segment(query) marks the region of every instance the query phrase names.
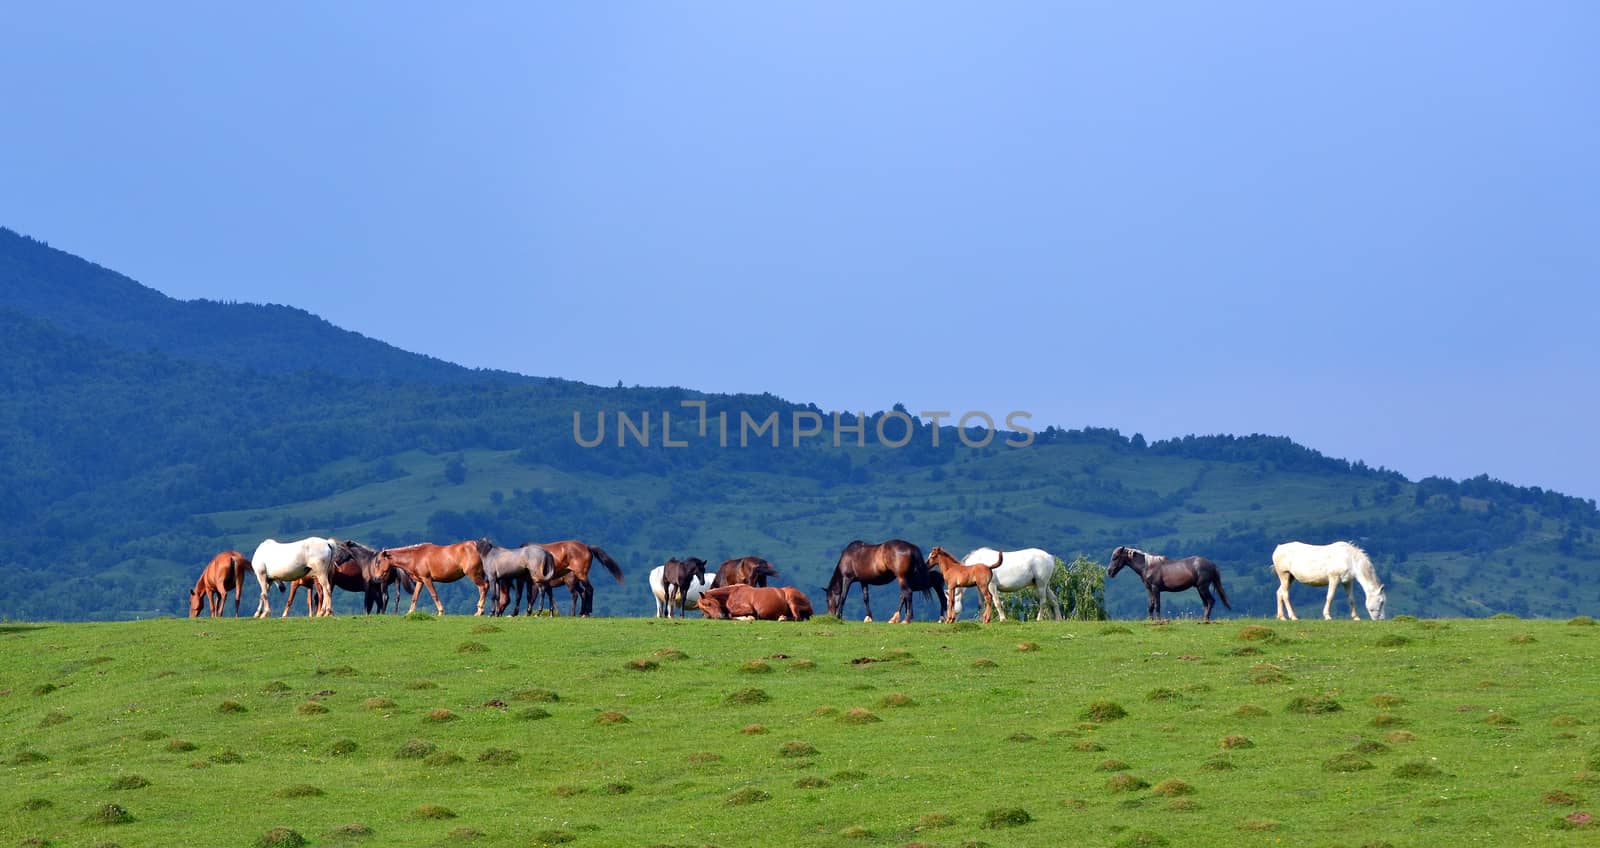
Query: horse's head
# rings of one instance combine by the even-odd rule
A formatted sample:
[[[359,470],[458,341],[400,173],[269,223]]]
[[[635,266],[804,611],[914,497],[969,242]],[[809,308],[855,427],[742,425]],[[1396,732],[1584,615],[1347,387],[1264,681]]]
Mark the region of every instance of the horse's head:
[[[691,568],[687,576],[703,581],[705,576],[706,561],[696,557],[690,557],[682,561]]]
[[[942,570],[946,561],[954,561],[953,555],[951,555],[940,546],[935,546],[928,553],[926,560],[929,567],[938,570]]]
[[[191,590],[190,597],[190,602],[189,617],[199,617],[203,601],[204,595],[198,588]]]
[[[473,541],[479,556],[486,554],[495,547],[494,543],[486,537]]]
[[[1119,546],[1113,551],[1109,568],[1107,574],[1108,579],[1115,576],[1121,569],[1132,564],[1134,560],[1134,549],[1123,546]]]
[[[1386,616],[1386,588],[1380,585],[1375,591],[1366,594],[1366,606],[1369,616],[1373,620],[1383,620]]]

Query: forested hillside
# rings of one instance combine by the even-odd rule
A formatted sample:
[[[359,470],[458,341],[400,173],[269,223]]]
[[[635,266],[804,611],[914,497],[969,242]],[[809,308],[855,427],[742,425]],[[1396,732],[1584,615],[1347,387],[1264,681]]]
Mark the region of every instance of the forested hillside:
[[[670,555],[691,554],[711,560],[757,552],[778,564],[784,579],[816,593],[844,542],[900,536],[926,547],[1042,546],[1067,559],[1081,551],[1102,560],[1117,543],[1171,553],[1203,553],[1219,562],[1237,614],[1271,614],[1270,551],[1279,541],[1352,539],[1368,548],[1389,586],[1392,612],[1425,615],[1571,615],[1600,606],[1595,580],[1600,519],[1592,502],[1488,479],[1409,481],[1393,472],[1324,456],[1282,437],[1207,436],[1152,442],[1111,429],[1044,430],[1026,447],[968,447],[946,426],[935,448],[931,428],[920,423],[904,448],[877,443],[878,412],[864,422],[864,446],[833,446],[831,429],[794,447],[789,423],[796,413],[829,413],[768,395],[710,396],[675,388],[600,388],[567,381],[474,371],[394,349],[290,308],[175,301],[130,280],[5,230],[0,232],[0,535],[3,539],[0,615],[10,618],[120,618],[182,613],[188,587],[211,552],[316,533],[382,544],[488,536],[507,543],[582,537],[620,556],[629,582],[599,582],[595,607],[600,614],[649,614],[644,572]],[[713,423],[720,412],[783,422],[779,447],[758,436],[745,448],[700,435],[697,415],[683,400],[704,400]],[[1132,577],[1118,577],[1107,593],[1115,615],[1143,615],[1143,591]],[[617,445],[617,412],[650,421],[649,445]],[[586,440],[602,415],[612,424],[602,444],[584,448],[574,436],[573,413],[582,413]],[[250,344],[221,344],[214,329],[249,333]],[[662,411],[670,411],[676,448],[662,445]],[[1170,604],[1180,614],[1197,608],[1191,597]],[[1303,590],[1301,605],[1320,603],[1318,590]]]

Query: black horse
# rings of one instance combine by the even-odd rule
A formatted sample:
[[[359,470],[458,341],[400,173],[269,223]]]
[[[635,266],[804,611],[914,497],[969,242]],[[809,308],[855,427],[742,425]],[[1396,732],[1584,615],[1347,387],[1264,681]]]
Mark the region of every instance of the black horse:
[[[939,572],[929,567],[920,548],[907,541],[897,539],[878,544],[870,544],[860,540],[851,541],[843,550],[825,591],[830,615],[840,616],[852,583],[861,583],[863,603],[866,613],[865,621],[872,621],[868,587],[898,581],[901,589],[900,603],[891,621],[910,621],[912,617],[912,592],[937,595],[943,620],[947,610],[944,580]]]
[[[1231,611],[1231,605],[1222,586],[1219,570],[1215,563],[1204,557],[1194,556],[1173,560],[1125,546],[1113,550],[1107,580],[1114,576],[1125,566],[1141,577],[1149,596],[1149,618],[1157,621],[1160,617],[1160,593],[1184,591],[1192,587],[1197,590],[1204,606],[1204,621],[1210,622],[1214,603],[1212,588]]]
[[[386,612],[389,605],[389,589],[394,586],[397,609],[400,591],[410,592],[415,584],[409,573],[401,569],[391,569],[380,583],[373,564],[378,552],[354,540],[345,540],[336,548],[334,560],[334,575],[329,575],[334,585],[345,590],[362,593],[365,612],[369,614]]]
[[[704,580],[706,561],[696,557],[687,557],[683,559],[670,559],[663,565],[662,583],[665,596],[667,617],[671,618],[675,601],[677,605],[679,618],[683,618],[687,592],[696,579]]]

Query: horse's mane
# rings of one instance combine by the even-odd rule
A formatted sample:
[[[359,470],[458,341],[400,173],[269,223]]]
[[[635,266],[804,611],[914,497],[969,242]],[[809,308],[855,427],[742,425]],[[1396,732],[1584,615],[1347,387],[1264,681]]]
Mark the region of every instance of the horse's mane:
[[[1159,564],[1167,561],[1168,557],[1162,555],[1150,553],[1130,546],[1125,549],[1131,554],[1143,557],[1147,565],[1154,564]]]
[[[1367,580],[1381,584],[1369,555],[1359,546],[1350,542],[1345,542],[1355,553],[1355,565],[1358,575],[1363,581],[1365,587]]]
[[[416,543],[404,546],[390,547],[383,549],[391,553],[405,552],[409,552],[431,543],[424,543]]]

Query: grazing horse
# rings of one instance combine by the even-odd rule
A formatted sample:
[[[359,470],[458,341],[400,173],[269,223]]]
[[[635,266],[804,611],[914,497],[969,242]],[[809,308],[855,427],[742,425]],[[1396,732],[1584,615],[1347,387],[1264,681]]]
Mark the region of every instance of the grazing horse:
[[[695,557],[688,557],[681,560],[673,558],[662,565],[661,585],[666,596],[666,617],[671,618],[674,605],[678,608],[678,617],[682,618],[686,607],[689,587],[697,582],[703,584],[705,577],[705,560]]]
[[[803,603],[799,610],[791,600],[790,592],[799,593],[791,588],[756,587],[743,584],[705,590],[699,599],[698,606],[706,618],[779,621],[786,620],[801,620],[801,616],[809,617],[809,601],[800,593],[800,599]]]
[[[970,552],[962,561],[965,565],[992,563],[991,598],[1000,621],[1006,621],[1006,614],[997,593],[1010,593],[1033,587],[1038,597],[1037,620],[1044,620],[1047,610],[1053,619],[1059,620],[1062,616],[1060,603],[1049,586],[1056,567],[1055,557],[1047,551],[1035,548],[1004,552],[1003,565],[1000,558],[1001,552],[991,548],[983,547]],[[961,587],[954,594],[952,620],[960,617],[965,589]]]
[[[912,619],[912,592],[936,593],[941,608],[940,619],[944,619],[948,608],[942,575],[928,567],[920,548],[907,541],[896,539],[877,544],[870,544],[860,540],[851,541],[843,550],[825,590],[829,614],[840,616],[852,584],[861,583],[866,622],[872,621],[868,587],[898,581],[901,589],[900,603],[890,622],[900,621],[903,609],[907,623]]]
[[[1337,590],[1341,584],[1346,592],[1352,620],[1360,620],[1354,600],[1352,581],[1361,582],[1365,596],[1365,605],[1372,621],[1385,618],[1386,602],[1385,588],[1379,579],[1368,555],[1356,545],[1343,541],[1321,546],[1294,541],[1276,546],[1272,556],[1273,570],[1281,583],[1277,592],[1277,618],[1298,619],[1289,601],[1289,585],[1296,580],[1311,585],[1327,585],[1327,596],[1323,612],[1325,619],[1331,619],[1331,607]]]
[[[569,571],[559,576],[551,576],[533,581],[533,597],[530,601],[529,615],[535,614],[534,608],[539,606],[538,613],[548,610],[552,618],[559,615],[554,602],[554,589],[559,586],[566,586],[573,600],[575,611],[583,590],[575,573]]]
[[[260,598],[255,617],[262,618],[270,615],[269,583],[295,581],[307,576],[313,577],[321,593],[320,616],[332,616],[330,574],[337,544],[336,540],[330,538],[310,537],[294,542],[284,544],[271,539],[261,542],[250,560],[261,590]]]
[[[976,587],[983,602],[982,623],[990,623],[994,609],[997,605],[992,588],[992,571],[1004,563],[1004,553],[997,553],[997,558],[992,565],[982,563],[962,564],[941,547],[935,546],[929,553],[927,559],[929,567],[939,571],[946,584],[950,609],[945,621],[952,622],[956,620],[960,609],[955,606],[958,591],[967,587]]]
[[[437,614],[444,615],[444,608],[433,585],[437,582],[454,582],[464,577],[470,579],[480,592],[475,614],[481,616],[486,602],[488,583],[484,575],[483,554],[494,546],[487,538],[474,541],[465,541],[446,546],[424,543],[398,548],[387,548],[380,551],[375,562],[376,572],[380,580],[386,580],[395,567],[408,571],[416,581],[408,614],[415,611],[424,586],[435,603]]]
[[[1231,604],[1224,590],[1216,564],[1207,558],[1195,556],[1172,560],[1162,556],[1149,554],[1134,548],[1123,546],[1113,551],[1107,576],[1108,580],[1125,567],[1140,575],[1149,595],[1149,619],[1158,620],[1160,616],[1160,593],[1183,591],[1192,587],[1196,589],[1204,606],[1204,621],[1210,622],[1214,602],[1211,590],[1214,589],[1231,611]]]
[[[769,578],[776,577],[779,571],[768,561],[758,556],[747,556],[739,558],[726,560],[718,569],[716,577],[711,584],[711,589],[740,584],[765,587]]]
[[[650,570],[648,582],[656,601],[656,617],[665,617],[668,601],[666,591],[663,581],[665,566],[661,565]],[[684,608],[689,603],[696,603],[703,592],[711,587],[713,579],[702,573],[691,581],[683,596]]]
[[[588,616],[593,612],[593,586],[588,577],[593,560],[599,560],[614,577],[619,584],[623,583],[623,573],[617,562],[604,549],[576,540],[563,540],[542,545],[554,558],[554,569],[551,578],[562,578],[570,572],[576,576],[575,583],[568,584],[573,591],[574,615]],[[581,612],[578,606],[581,598]],[[553,612],[553,597],[551,603]]]
[[[515,599],[511,614],[515,616],[521,608],[522,599],[525,595],[528,601],[527,614],[532,615],[534,603],[533,586],[535,580],[550,575],[554,569],[553,557],[542,546],[527,544],[517,548],[494,547],[483,555],[485,577],[496,589],[495,605],[491,615],[503,615],[507,606]]]
[[[235,597],[235,616],[238,617],[244,578],[251,570],[251,563],[239,551],[225,551],[215,555],[202,572],[190,594],[190,617],[198,617],[203,604],[209,606],[210,616],[217,617],[220,607],[225,615],[225,602],[228,591],[233,590]]]

